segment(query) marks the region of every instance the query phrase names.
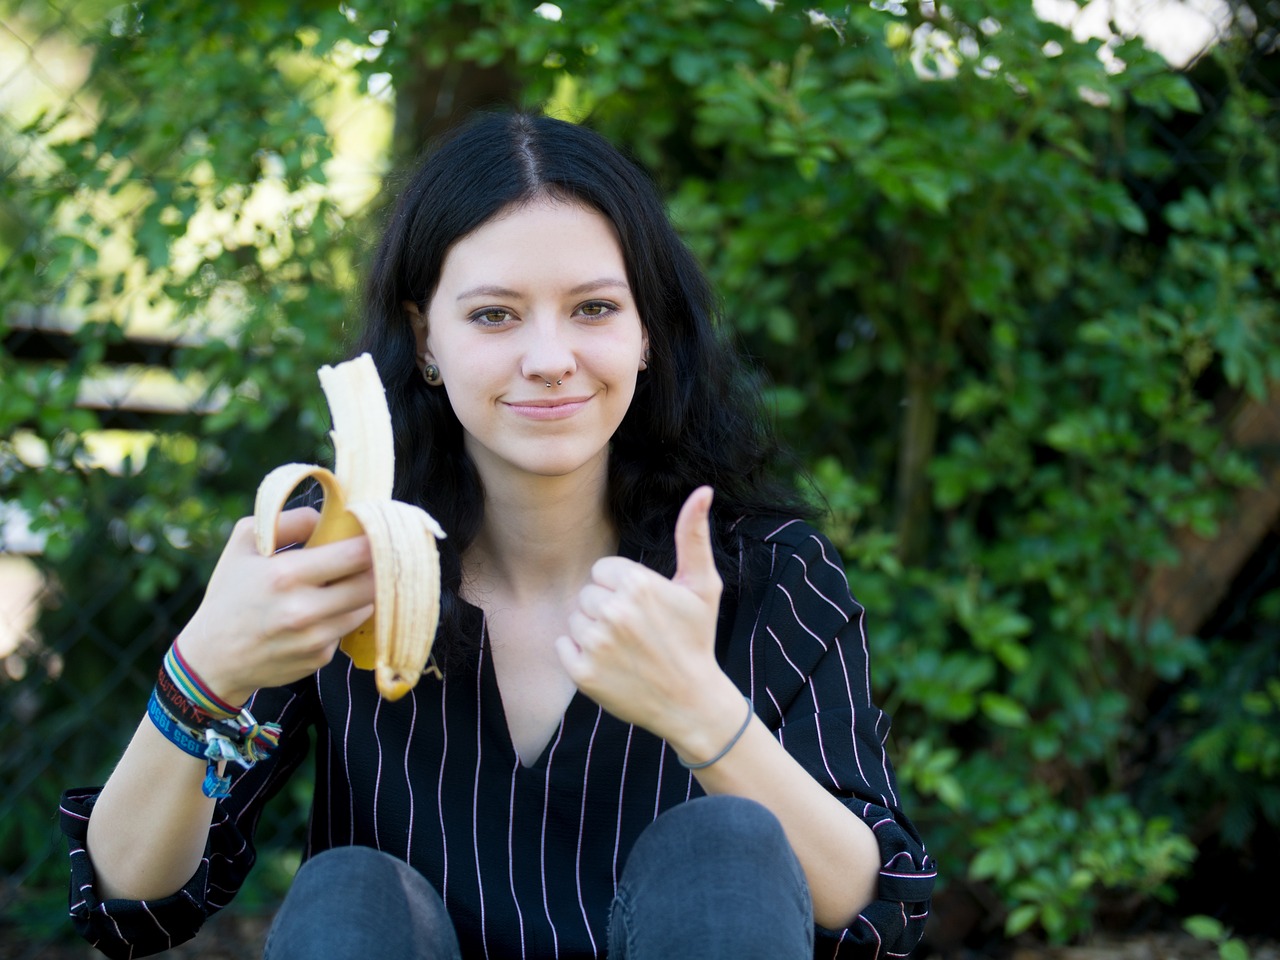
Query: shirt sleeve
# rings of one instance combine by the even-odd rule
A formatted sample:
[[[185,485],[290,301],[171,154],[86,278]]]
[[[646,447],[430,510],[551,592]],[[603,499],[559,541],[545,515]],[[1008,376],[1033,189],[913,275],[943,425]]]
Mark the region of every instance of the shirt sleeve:
[[[868,647],[863,608],[852,596],[840,558],[831,542],[806,523],[793,521],[770,530],[763,538],[769,552],[767,585],[750,633],[750,684],[756,711],[792,756],[871,828],[881,849],[877,897],[846,930],[820,930],[815,957],[906,957],[921,939],[937,870],[917,831],[900,807],[895,776],[885,747],[891,718],[876,706],[871,698]]]
[[[196,872],[179,891],[160,899],[137,901],[114,899],[103,901],[98,892],[94,868],[87,851],[88,820],[101,788],[74,788],[63,793],[59,815],[70,858],[70,916],[76,931],[109,958],[130,958],[159,953],[194,937],[206,919],[232,901],[256,860],[253,837],[266,802],[278,792],[305,757],[308,749],[308,704],[315,681],[313,677],[291,687],[258,691],[249,706],[259,722],[278,722],[283,727],[279,745],[274,754],[247,770],[232,766],[230,796],[217,802],[205,850]]]

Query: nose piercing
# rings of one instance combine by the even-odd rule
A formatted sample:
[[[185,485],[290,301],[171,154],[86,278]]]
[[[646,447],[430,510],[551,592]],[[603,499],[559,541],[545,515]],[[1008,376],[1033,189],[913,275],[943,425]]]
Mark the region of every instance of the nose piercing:
[[[550,389],[553,385],[549,380],[545,380],[545,388]],[[563,379],[557,379],[554,384],[558,386],[563,384]]]

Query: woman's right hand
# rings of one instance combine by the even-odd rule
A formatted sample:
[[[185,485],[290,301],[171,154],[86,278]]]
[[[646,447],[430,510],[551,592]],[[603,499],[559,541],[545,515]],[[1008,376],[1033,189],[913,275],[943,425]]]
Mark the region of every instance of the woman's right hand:
[[[312,674],[332,660],[341,638],[364,622],[373,613],[374,583],[370,547],[364,535],[304,550],[285,550],[267,558],[260,555],[255,547],[252,517],[238,520],[212,575],[198,610],[176,640],[183,656],[205,684],[221,698],[239,707],[260,687],[282,686]],[[312,534],[320,513],[307,506],[282,512],[278,520],[278,544],[302,543]]]

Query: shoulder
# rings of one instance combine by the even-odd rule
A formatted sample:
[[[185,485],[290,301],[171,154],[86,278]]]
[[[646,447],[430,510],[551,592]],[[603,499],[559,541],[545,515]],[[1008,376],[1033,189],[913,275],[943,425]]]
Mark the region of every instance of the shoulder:
[[[803,519],[772,516],[744,518],[735,527],[742,559],[748,563],[752,555],[767,554],[771,559],[770,568],[774,579],[812,568],[811,579],[815,576],[825,581],[835,579],[847,586],[843,561],[829,538],[813,525]]]
[[[806,520],[787,517],[768,516],[743,519],[735,528],[740,550],[741,584],[747,594],[755,594],[764,602],[781,598],[790,601],[787,606],[816,604],[836,619],[845,621],[860,614],[862,609],[851,593],[842,558],[828,537]]]
[[[733,527],[740,538],[764,544],[779,545],[794,550],[802,549],[816,537],[825,540],[824,536],[810,523],[802,519],[783,516],[770,515],[744,518]]]

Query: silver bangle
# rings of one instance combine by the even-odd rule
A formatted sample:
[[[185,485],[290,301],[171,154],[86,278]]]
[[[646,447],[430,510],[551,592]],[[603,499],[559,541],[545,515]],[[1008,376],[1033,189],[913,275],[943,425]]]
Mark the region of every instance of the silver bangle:
[[[754,716],[754,708],[751,700],[744,695],[743,699],[747,706],[747,714],[741,726],[725,746],[714,756],[710,759],[699,763],[687,763],[677,752],[677,759],[684,768],[691,770],[698,770],[708,767],[722,759],[740,740],[748,728]]]

